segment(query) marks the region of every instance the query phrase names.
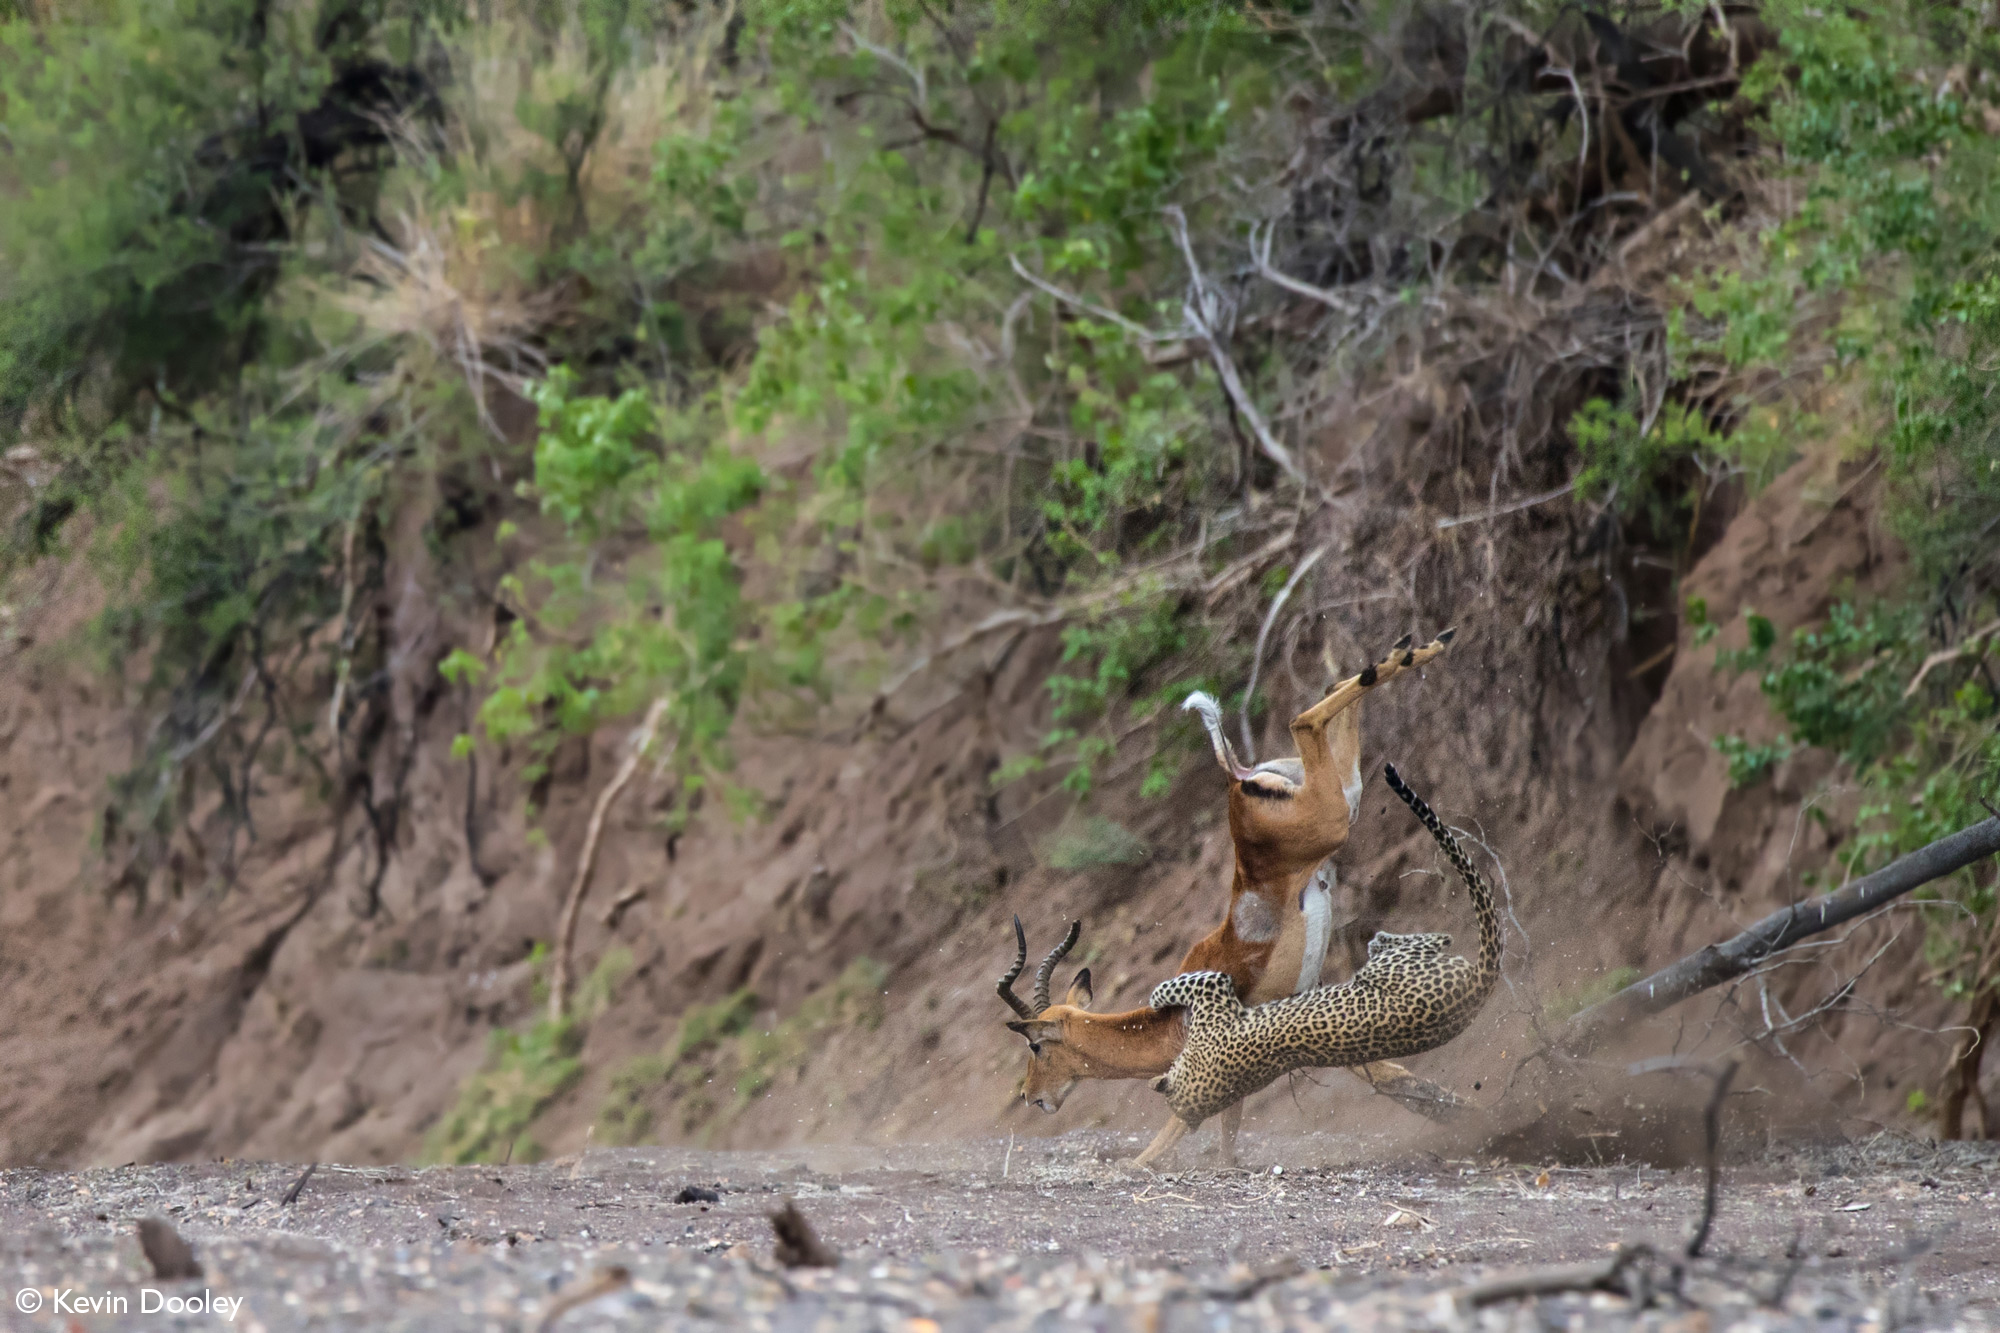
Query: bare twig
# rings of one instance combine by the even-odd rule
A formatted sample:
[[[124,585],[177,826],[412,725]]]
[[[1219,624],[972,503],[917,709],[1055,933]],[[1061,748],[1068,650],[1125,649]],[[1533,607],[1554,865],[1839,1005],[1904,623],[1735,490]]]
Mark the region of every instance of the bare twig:
[[[1614,1290],[1618,1278],[1637,1260],[1650,1254],[1646,1246],[1623,1246],[1611,1260],[1549,1267],[1497,1277],[1462,1288],[1452,1293],[1455,1302],[1474,1308],[1516,1298],[1572,1291]]]
[[[315,1172],[318,1166],[317,1161],[309,1164],[281,1198],[281,1206],[289,1206],[295,1204],[303,1189]]]
[[[591,1279],[572,1290],[555,1297],[546,1308],[536,1326],[539,1333],[550,1333],[568,1312],[626,1287],[632,1282],[631,1272],[623,1266],[613,1265],[598,1269]]]
[[[1714,1089],[1704,1114],[1705,1156],[1705,1186],[1703,1212],[1695,1232],[1686,1249],[1688,1258],[1699,1258],[1711,1231],[1719,1197],[1720,1169],[1720,1114],[1730,1086],[1739,1068],[1737,1062],[1731,1061],[1717,1074]]]
[[[1573,493],[1573,483],[1567,483],[1560,487],[1504,505],[1469,514],[1438,519],[1436,524],[1437,530],[1447,530],[1461,525],[1485,521],[1531,508]]]
[[[562,1020],[566,1009],[573,950],[579,915],[593,873],[599,842],[609,809],[637,771],[652,743],[669,701],[666,695],[653,701],[639,727],[631,735],[627,756],[600,794],[588,822],[573,881],[562,914],[550,983],[549,1016],[552,1022]]]
[[[1956,645],[1929,654],[1902,694],[1902,698],[1906,700],[1915,694],[1931,670],[1964,656],[1983,640],[2000,632],[2000,620],[1996,620],[1970,634]]]
[[[807,1219],[797,1208],[795,1202],[788,1198],[784,1200],[781,1208],[768,1214],[776,1239],[773,1255],[777,1262],[787,1268],[810,1267],[839,1267],[840,1255],[824,1243]]]
[[[946,639],[935,649],[918,657],[879,688],[869,706],[868,716],[873,717],[881,714],[891,696],[939,658],[947,656],[992,633],[1011,628],[1033,629],[1057,623],[1070,614],[1068,607],[1042,611],[1011,609],[994,612],[970,627]]]
[[[1009,263],[1018,277],[1057,300],[1101,320],[1115,324],[1143,342],[1173,342],[1180,338],[1180,334],[1161,334],[1147,329],[1124,316],[1055,285],[1029,271],[1016,256],[1009,255]]]
[[[603,915],[602,921],[607,928],[616,929],[626,910],[646,897],[649,891],[649,886],[643,882],[628,887],[619,894]]]
[[[1306,283],[1279,270],[1270,260],[1275,224],[1267,222],[1260,228],[1253,228],[1249,239],[1252,264],[1261,277],[1282,289],[1318,302],[1343,315],[1354,316],[1357,312],[1357,306],[1331,291]]]
[[[1246,761],[1254,765],[1256,761],[1255,747],[1250,725],[1250,707],[1254,696],[1269,635],[1277,617],[1299,584],[1331,548],[1329,544],[1317,547],[1302,560],[1274,598],[1261,625],[1253,654],[1253,661],[1240,718]]]
[[[341,744],[340,716],[351,669],[352,637],[351,612],[355,586],[353,560],[353,551],[361,510],[358,505],[347,526],[343,542],[343,585],[339,618],[338,650],[339,654],[334,691],[328,713],[329,731],[336,769],[338,769]]]

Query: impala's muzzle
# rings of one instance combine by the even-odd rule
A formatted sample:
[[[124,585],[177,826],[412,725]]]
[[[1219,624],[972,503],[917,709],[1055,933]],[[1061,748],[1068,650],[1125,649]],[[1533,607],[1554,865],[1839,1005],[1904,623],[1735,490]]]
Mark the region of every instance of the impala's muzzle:
[[[1059,1087],[1023,1093],[1024,1099],[1032,1106],[1045,1113],[1053,1113],[1060,1109],[1069,1094],[1076,1085],[1076,1080],[1070,1080]]]

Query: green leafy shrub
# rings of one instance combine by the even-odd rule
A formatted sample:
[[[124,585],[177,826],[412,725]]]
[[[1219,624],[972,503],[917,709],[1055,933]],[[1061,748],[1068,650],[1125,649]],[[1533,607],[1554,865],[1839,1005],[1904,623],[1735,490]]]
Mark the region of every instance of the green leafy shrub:
[[[617,983],[631,970],[630,951],[615,948],[604,956],[578,989],[578,998],[570,1013],[559,1019],[541,1018],[523,1029],[496,1028],[489,1033],[486,1063],[462,1084],[455,1104],[425,1137],[424,1160],[453,1164],[513,1160],[538,1161],[542,1150],[528,1132],[542,1112],[578,1083],[586,1070],[581,1055],[589,1024],[609,1006]],[[547,953],[540,947],[534,956],[538,966]],[[541,978],[535,981],[539,1008]]]
[[[1133,865],[1145,861],[1150,853],[1145,841],[1119,823],[1100,815],[1089,815],[1066,820],[1049,839],[1043,854],[1044,862],[1054,870],[1079,871],[1107,865]]]

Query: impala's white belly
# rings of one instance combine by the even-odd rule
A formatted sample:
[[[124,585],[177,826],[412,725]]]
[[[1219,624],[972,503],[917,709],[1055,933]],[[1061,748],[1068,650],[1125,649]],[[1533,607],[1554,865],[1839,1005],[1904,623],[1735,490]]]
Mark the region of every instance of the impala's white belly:
[[[1312,878],[1301,892],[1300,907],[1305,923],[1305,945],[1294,994],[1319,986],[1322,968],[1331,937],[1333,908],[1332,891],[1336,881],[1334,868],[1330,864]]]

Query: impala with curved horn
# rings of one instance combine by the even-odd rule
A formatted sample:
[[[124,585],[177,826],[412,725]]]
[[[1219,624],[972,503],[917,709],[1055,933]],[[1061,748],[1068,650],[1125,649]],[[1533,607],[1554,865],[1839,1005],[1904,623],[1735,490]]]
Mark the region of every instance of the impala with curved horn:
[[[1362,795],[1358,703],[1371,689],[1438,656],[1454,636],[1449,629],[1419,649],[1405,636],[1385,659],[1332,687],[1325,698],[1290,723],[1299,756],[1245,767],[1222,731],[1219,704],[1199,691],[1182,705],[1202,717],[1218,764],[1229,777],[1228,811],[1235,866],[1228,913],[1220,925],[1186,952],[1179,972],[1225,972],[1244,1004],[1257,1004],[1316,988],[1331,935],[1333,869],[1326,859],[1345,844]],[[1060,1004],[1049,1003],[1049,976],[1079,938],[1079,922],[1039,967],[1032,1010],[1011,991],[1026,962],[1026,934],[1016,916],[1017,957],[997,989],[1019,1018],[1007,1025],[1029,1045],[1029,1064],[1020,1087],[1024,1101],[1053,1113],[1081,1080],[1152,1078],[1168,1071],[1187,1038],[1183,1010],[1143,1008],[1116,1013],[1093,1013],[1089,969],[1080,970]],[[1191,1128],[1177,1116],[1169,1119],[1135,1163],[1147,1166],[1174,1146]],[[1415,1078],[1397,1065],[1382,1061],[1354,1070],[1380,1089]],[[1243,1105],[1240,1100],[1221,1113],[1223,1155],[1231,1162]]]
[[[1019,916],[1014,915],[1013,924],[1017,939],[1017,955],[1011,968],[1001,976],[996,989],[999,996],[1024,1020],[1032,1020],[1050,1007],[1050,984],[1054,968],[1072,949],[1080,936],[1081,922],[1073,922],[1064,938],[1042,961],[1038,967],[1034,984],[1032,1005],[1023,1003],[1011,988],[1025,967],[1027,948],[1025,932]],[[1084,968],[1072,984],[1072,992],[1079,984],[1088,992],[1090,971]],[[1010,1023],[1009,1027],[1019,1032],[1023,1025],[1019,1023]]]

